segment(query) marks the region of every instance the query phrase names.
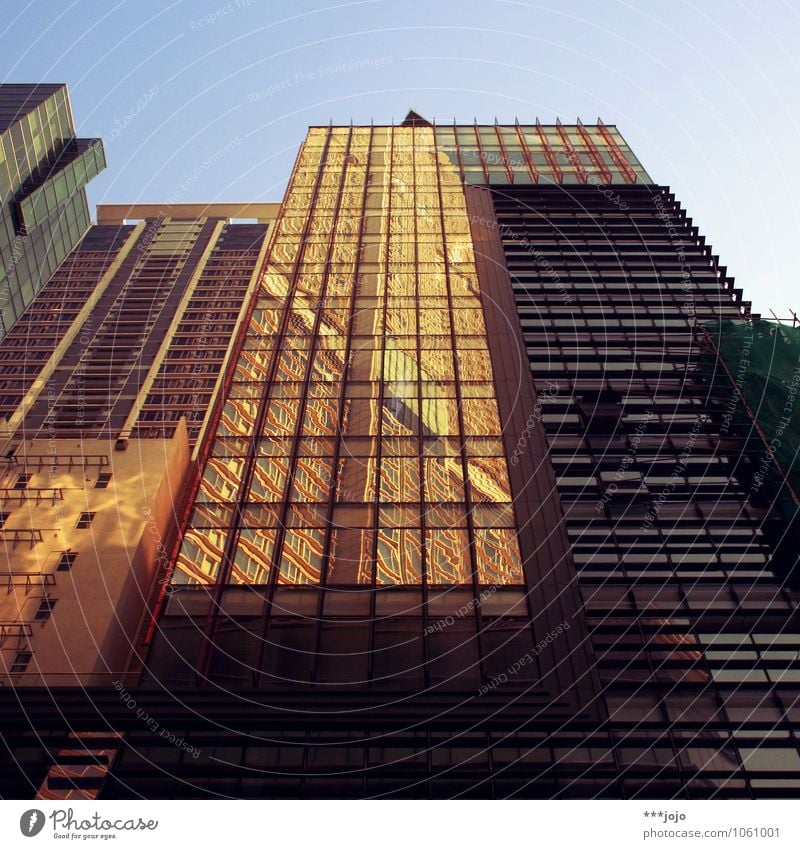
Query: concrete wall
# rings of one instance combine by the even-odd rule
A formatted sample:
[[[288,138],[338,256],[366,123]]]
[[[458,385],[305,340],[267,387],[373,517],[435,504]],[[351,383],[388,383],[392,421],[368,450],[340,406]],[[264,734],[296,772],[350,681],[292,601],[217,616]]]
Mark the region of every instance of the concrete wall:
[[[181,424],[172,440],[134,440],[125,451],[115,451],[113,441],[59,439],[26,441],[0,475],[0,490],[5,504],[0,509],[8,515],[0,535],[0,623],[29,625],[30,637],[6,636],[0,651],[0,682],[52,686],[109,682],[134,664],[139,632],[159,578],[163,573],[182,507],[182,496],[190,463],[185,422]],[[20,650],[34,653],[24,673],[9,675],[10,667]],[[56,603],[49,618],[37,622],[36,614],[46,593]],[[70,571],[57,571],[60,554],[67,550],[77,554]],[[75,528],[82,511],[96,513],[88,529]],[[24,491],[13,490],[19,475],[26,472],[32,475]],[[109,488],[95,488],[100,472],[112,472]],[[14,540],[15,530],[26,536],[32,529],[41,541]],[[60,499],[52,500],[51,489],[60,490]],[[10,593],[7,586],[9,572],[14,572]],[[30,576],[30,586],[24,585],[24,575]],[[98,465],[103,456],[109,465]]]

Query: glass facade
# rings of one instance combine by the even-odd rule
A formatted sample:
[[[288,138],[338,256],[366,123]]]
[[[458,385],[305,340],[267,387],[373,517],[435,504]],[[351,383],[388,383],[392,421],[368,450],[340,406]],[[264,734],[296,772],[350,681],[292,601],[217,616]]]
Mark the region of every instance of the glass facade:
[[[480,593],[482,587],[523,583],[490,358],[463,192],[458,173],[438,151],[432,129],[401,127],[312,129],[297,160],[248,327],[199,488],[195,512],[178,559],[173,583],[303,585],[328,588],[327,595],[339,611],[368,609],[377,588],[397,586],[427,588],[461,585]],[[423,610],[418,589],[409,598],[408,607]],[[347,587],[362,587],[369,592],[342,592]]]
[[[483,309],[460,173],[438,149],[432,129],[415,127],[312,128],[298,158],[237,358],[230,365],[226,396],[207,453],[173,575],[150,666],[175,675],[284,685],[315,680],[396,686],[452,679],[450,686],[479,685],[485,670],[486,623],[516,607],[525,640],[535,642],[525,611],[524,578]],[[460,609],[459,625],[448,638],[430,632],[431,624]],[[446,660],[455,638],[471,660],[453,671]],[[293,666],[291,653],[297,643],[323,646]],[[214,635],[207,644],[196,638],[199,627]]]
[[[106,167],[103,145],[99,139],[77,139],[66,86],[0,84],[0,339],[4,336],[87,230],[91,223],[85,191],[87,182]]]
[[[528,125],[472,125],[436,126],[434,131],[437,145],[457,168],[466,184],[523,185],[542,183],[599,185],[647,183],[651,180],[617,129],[598,121],[598,125],[585,125],[579,122],[574,125],[543,125],[539,123]]]

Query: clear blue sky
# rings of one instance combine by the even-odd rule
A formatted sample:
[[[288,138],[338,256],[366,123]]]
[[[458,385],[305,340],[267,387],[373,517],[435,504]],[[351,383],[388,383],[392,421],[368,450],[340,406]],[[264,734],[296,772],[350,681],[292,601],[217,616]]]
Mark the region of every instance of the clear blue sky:
[[[800,9],[792,0],[705,0],[668,2],[485,0],[375,0],[339,4],[322,0],[76,0],[25,0],[4,11],[0,32],[0,76],[3,80],[68,82],[80,134],[105,137],[109,168],[90,187],[90,202],[279,199],[307,124],[401,120],[409,107],[441,121],[556,119],[593,121],[597,116],[617,124],[654,179],[672,187],[758,310],[800,308],[796,256],[800,219],[798,208],[798,120]]]

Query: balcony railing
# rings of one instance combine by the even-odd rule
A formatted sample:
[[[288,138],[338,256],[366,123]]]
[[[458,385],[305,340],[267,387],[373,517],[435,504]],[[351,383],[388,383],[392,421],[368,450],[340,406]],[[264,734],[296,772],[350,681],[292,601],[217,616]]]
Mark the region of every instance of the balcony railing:
[[[24,489],[8,488],[0,488],[0,503],[6,503],[16,501],[20,503],[32,501],[38,504],[46,501],[54,504],[58,501],[63,501],[63,492],[61,488],[28,488]]]
[[[44,588],[50,587],[55,585],[56,579],[54,574],[39,571],[29,572],[10,570],[12,571],[0,571],[0,581],[6,581],[7,593],[9,595],[15,586],[24,586],[26,596],[35,588],[39,587]]]

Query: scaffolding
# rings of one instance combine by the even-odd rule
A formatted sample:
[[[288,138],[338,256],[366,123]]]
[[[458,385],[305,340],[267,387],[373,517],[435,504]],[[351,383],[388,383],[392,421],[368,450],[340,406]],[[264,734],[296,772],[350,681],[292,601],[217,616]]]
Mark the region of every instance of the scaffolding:
[[[705,323],[710,343],[714,346],[726,371],[736,387],[745,411],[751,414],[761,432],[769,456],[773,457],[783,477],[791,489],[794,500],[798,503],[796,494],[800,489],[800,378],[800,328],[795,317],[792,322],[770,321],[762,319],[738,320],[724,319]]]
[[[721,415],[723,428],[736,444],[734,466],[738,477],[747,486],[749,500],[768,508],[774,520],[775,553],[772,564],[774,572],[800,589],[800,459],[800,323],[794,315],[791,321],[767,321],[758,316],[716,320],[695,326],[701,351],[712,356],[700,370],[710,384],[731,389],[727,404],[721,403],[717,412]]]

